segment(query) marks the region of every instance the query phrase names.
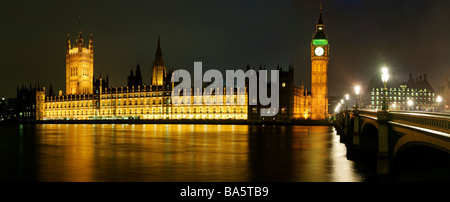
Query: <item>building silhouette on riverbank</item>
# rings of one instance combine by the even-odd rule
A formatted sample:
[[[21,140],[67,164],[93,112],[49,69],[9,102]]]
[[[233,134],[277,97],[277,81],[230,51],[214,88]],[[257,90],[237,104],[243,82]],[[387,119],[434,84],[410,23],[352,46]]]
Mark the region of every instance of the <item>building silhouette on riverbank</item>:
[[[290,122],[294,120],[325,120],[328,116],[328,74],[329,46],[324,24],[321,7],[311,44],[311,91],[307,90],[304,86],[298,87],[294,84],[294,74],[295,68],[291,65],[285,70],[280,65],[276,67],[280,74],[279,87],[279,107],[273,116],[261,116],[261,110],[270,106],[249,105],[248,87],[242,89],[236,88],[233,95],[226,95],[213,99],[223,99],[223,104],[179,105],[180,100],[172,100],[171,96],[175,83],[171,82],[171,77],[174,70],[167,68],[164,62],[160,36],[158,38],[153,65],[150,85],[144,84],[140,65],[138,64],[135,71],[131,71],[127,79],[127,85],[120,87],[111,87],[108,76],[104,78],[94,76],[94,40],[91,33],[87,44],[85,44],[80,29],[75,43],[71,43],[69,35],[66,41],[66,92],[50,93],[46,87],[35,86],[33,90],[35,97],[33,112],[36,120],[82,120],[105,119],[134,119],[165,120],[178,119],[245,120],[253,122],[269,121],[280,122]],[[199,91],[205,89],[191,89],[191,103],[202,97]],[[258,73],[258,69],[248,67],[246,70],[253,69]],[[261,66],[259,70],[265,70]],[[226,86],[223,92],[227,92]]]

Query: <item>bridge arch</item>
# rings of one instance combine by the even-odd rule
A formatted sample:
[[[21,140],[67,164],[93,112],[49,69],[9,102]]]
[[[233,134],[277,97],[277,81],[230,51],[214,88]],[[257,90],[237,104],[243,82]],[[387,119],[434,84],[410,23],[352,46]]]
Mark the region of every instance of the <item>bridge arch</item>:
[[[364,119],[362,124],[361,125],[361,130],[362,132],[364,128],[370,126],[370,125],[374,126],[378,131],[378,122],[377,124],[376,120],[368,119]]]
[[[442,141],[442,139],[432,135],[425,135],[421,133],[415,131],[409,130],[401,130],[401,128],[398,128],[394,127],[394,130],[402,132],[407,135],[405,135],[401,136],[395,144],[393,151],[393,156],[396,156],[397,152],[401,149],[408,148],[409,143],[410,144],[415,145],[420,144],[425,145],[428,147],[433,147],[437,149],[445,151],[449,153],[450,153],[450,143],[447,141]]]
[[[396,151],[393,156],[391,172],[396,181],[450,181],[450,175],[448,172],[450,169],[450,152],[445,148],[430,142],[426,142],[417,140],[411,140],[401,145]]]
[[[370,158],[374,158],[377,156],[378,150],[378,125],[375,120],[371,120],[370,119],[364,121],[361,127],[360,140],[360,145],[361,153],[365,156],[369,157]]]

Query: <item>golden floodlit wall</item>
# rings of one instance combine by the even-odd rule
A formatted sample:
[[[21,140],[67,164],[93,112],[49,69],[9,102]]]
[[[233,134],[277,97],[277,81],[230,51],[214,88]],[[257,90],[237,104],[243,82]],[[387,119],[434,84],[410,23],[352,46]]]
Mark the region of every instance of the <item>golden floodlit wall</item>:
[[[46,97],[44,101],[40,102],[38,109],[40,111],[37,120],[68,120],[107,119],[238,119],[247,120],[247,94],[237,95],[212,96],[212,99],[223,99],[223,104],[215,104],[209,105],[203,104],[197,105],[193,102],[202,99],[202,96],[193,95],[186,98],[191,100],[191,105],[181,104],[182,97],[176,100],[171,101],[171,91],[158,91],[136,90],[138,91],[131,90],[119,93],[110,93],[105,89],[104,94],[94,95],[73,95]]]

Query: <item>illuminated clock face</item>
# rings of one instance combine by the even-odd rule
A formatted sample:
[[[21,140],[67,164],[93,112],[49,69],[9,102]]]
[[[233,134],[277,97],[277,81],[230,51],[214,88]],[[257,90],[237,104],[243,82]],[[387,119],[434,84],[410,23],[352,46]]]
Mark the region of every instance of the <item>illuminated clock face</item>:
[[[315,54],[318,56],[322,56],[324,53],[324,49],[321,47],[317,47],[315,50]]]

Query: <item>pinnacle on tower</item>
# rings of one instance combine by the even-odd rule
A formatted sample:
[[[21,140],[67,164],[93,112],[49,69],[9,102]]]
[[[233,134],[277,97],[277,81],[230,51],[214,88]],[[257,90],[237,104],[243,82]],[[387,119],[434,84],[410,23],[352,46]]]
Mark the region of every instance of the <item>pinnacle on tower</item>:
[[[138,62],[136,69],[136,76],[141,76],[141,72],[139,63]]]
[[[160,36],[158,34],[158,41],[157,50],[160,50]]]
[[[324,4],[320,3],[320,11],[319,18],[316,24],[319,25],[323,25],[324,24],[323,21],[322,15],[323,5]]]
[[[77,45],[79,48],[82,47],[83,43],[83,41],[81,27],[81,16],[78,16],[79,22],[79,28],[78,26],[79,30],[79,34],[78,37],[76,41]]]
[[[79,24],[78,25],[79,35],[79,39],[81,36],[81,31],[82,33],[81,28],[81,16],[78,16]]]
[[[90,34],[89,44],[88,45],[88,49],[92,52],[94,47],[92,34]]]
[[[155,59],[154,66],[164,66],[164,64],[162,58],[162,52],[160,44],[160,36],[158,36],[158,40],[157,49],[155,55]]]
[[[68,53],[70,48],[71,48],[70,40],[70,36],[71,35],[67,34],[66,47],[66,52]]]
[[[316,31],[314,35],[313,39],[327,39],[327,37],[325,33],[324,27],[325,27],[323,20],[322,14],[323,6],[321,2],[320,6],[320,10],[319,17],[316,23]]]

